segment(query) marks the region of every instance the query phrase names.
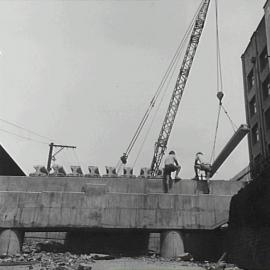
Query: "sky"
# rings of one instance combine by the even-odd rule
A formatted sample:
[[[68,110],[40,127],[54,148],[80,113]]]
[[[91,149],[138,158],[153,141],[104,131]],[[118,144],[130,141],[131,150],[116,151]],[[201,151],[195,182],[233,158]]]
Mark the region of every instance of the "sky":
[[[77,146],[76,150],[67,149],[58,154],[55,162],[64,166],[69,173],[69,165],[81,165],[86,174],[88,165],[97,165],[100,169],[101,173],[105,173],[105,166],[116,166],[119,158],[126,149],[156,90],[201,0],[86,0],[82,1],[62,0],[8,1],[0,0],[0,89],[2,98],[0,100],[0,142],[19,165],[27,174],[34,171],[33,166],[39,164],[46,165],[50,142]],[[207,20],[169,140],[168,150],[175,150],[182,169],[180,175],[183,179],[194,177],[193,165],[195,152],[203,151],[206,160],[210,159],[212,148],[218,107],[216,79],[215,26],[214,0],[211,2]],[[263,15],[263,6],[266,0],[218,0],[220,43],[224,96],[223,103],[234,122],[238,125],[246,122],[242,79],[241,56]],[[181,60],[150,129],[146,127],[130,155],[128,166],[134,166],[134,173],[138,175],[140,167],[149,167],[153,157],[154,149],[175,83]],[[248,165],[248,146],[245,138],[216,174],[215,179],[229,179],[242,169]],[[216,154],[220,151],[233,134],[233,128],[224,113],[221,117],[217,141]],[[11,125],[7,121],[43,136],[39,137],[30,132]],[[142,148],[142,143],[149,129],[149,133]]]

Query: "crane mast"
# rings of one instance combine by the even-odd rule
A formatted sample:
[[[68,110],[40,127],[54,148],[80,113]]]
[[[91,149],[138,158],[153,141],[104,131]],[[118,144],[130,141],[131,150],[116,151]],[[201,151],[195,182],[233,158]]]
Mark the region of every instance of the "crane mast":
[[[169,105],[158,139],[155,145],[154,155],[152,160],[151,167],[151,171],[153,175],[157,175],[160,165],[166,149],[169,138],[174,122],[181,99],[183,94],[188,77],[193,61],[199,42],[204,26],[210,2],[210,0],[204,0],[199,11],[197,16],[195,22],[188,45],[184,57],[176,83]]]

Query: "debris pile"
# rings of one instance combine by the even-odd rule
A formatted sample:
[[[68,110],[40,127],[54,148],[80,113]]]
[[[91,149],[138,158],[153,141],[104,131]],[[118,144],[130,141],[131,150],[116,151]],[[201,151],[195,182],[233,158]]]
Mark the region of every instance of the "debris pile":
[[[216,263],[204,262],[195,262],[191,254],[185,253],[177,258],[171,259],[166,259],[159,257],[159,254],[151,254],[151,256],[134,258],[121,258],[114,260],[115,257],[107,254],[73,254],[67,251],[62,244],[51,241],[47,241],[39,244],[29,242],[23,246],[22,253],[11,256],[4,254],[0,256],[0,265],[29,265],[29,268],[24,268],[22,269],[45,270],[94,270],[100,260],[103,266],[104,262],[112,259],[115,263],[113,264],[123,263],[121,260],[132,262],[136,261],[138,264],[142,262],[148,264],[159,265],[164,265],[164,268],[168,263],[176,266],[186,266],[186,268],[212,270],[241,270],[233,265],[226,264],[222,260]]]
[[[44,270],[75,270],[91,270],[93,265],[96,260],[105,260],[114,259],[114,257],[110,255],[102,254],[73,254],[69,252],[65,251],[64,246],[59,243],[51,241],[52,242],[38,243],[37,245],[28,243],[28,244],[23,246],[22,254],[17,254],[12,256],[4,254],[0,256],[0,265],[18,265],[23,264],[36,265],[40,266],[36,269]],[[35,269],[34,267],[30,269]]]

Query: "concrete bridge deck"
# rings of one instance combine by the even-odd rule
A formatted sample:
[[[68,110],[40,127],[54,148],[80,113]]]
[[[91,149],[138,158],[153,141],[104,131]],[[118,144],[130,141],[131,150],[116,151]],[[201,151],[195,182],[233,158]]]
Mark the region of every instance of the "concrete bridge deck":
[[[112,178],[52,177],[10,177],[2,176],[0,180],[0,228],[23,228],[27,230],[45,230],[55,229],[62,230],[81,228],[139,228],[155,230],[164,229],[214,229],[228,221],[229,204],[232,196],[244,185],[238,182],[218,181],[212,181],[208,184],[204,181],[183,180],[173,186],[172,194],[163,194],[161,179],[146,179],[138,178],[134,179]]]
[[[128,178],[97,178],[75,177],[20,177],[0,176],[0,228],[3,232],[8,229],[20,231],[72,231],[82,229],[92,230],[117,229],[139,229],[151,231],[174,230],[212,230],[217,228],[228,221],[229,215],[229,206],[232,195],[237,193],[239,189],[243,187],[243,182],[213,181],[209,183],[203,181],[183,180],[174,185],[172,192],[165,195],[162,190],[162,179]]]

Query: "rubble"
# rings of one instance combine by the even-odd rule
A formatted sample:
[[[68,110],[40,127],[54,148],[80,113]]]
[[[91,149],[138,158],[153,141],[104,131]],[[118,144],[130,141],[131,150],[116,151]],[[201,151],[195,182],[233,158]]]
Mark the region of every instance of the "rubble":
[[[79,265],[77,270],[91,270],[92,268],[92,266],[91,265],[82,263],[82,264]]]
[[[54,241],[47,241],[39,243],[36,246],[36,250],[39,251],[56,252],[65,252],[66,250],[64,244]]]
[[[189,253],[186,253],[182,254],[177,257],[177,261],[193,261],[194,260],[191,254]]]
[[[241,270],[233,265],[227,264],[222,261],[216,263],[202,262],[204,263],[195,262],[190,253],[185,253],[175,259],[166,259],[162,258],[157,254],[151,256],[134,258],[120,258],[115,260],[115,257],[105,254],[98,254],[94,253],[88,254],[74,254],[64,250],[62,245],[47,242],[42,244],[30,243],[29,242],[23,246],[22,254],[18,254],[11,256],[4,254],[0,256],[0,265],[29,265],[29,268],[24,269],[43,270],[94,270],[99,263],[105,264],[105,261],[114,260],[117,265],[118,261],[124,260],[141,263],[160,265],[172,264],[182,266],[186,266],[187,270],[189,267],[208,270]],[[60,250],[64,252],[51,252],[48,248],[50,246],[54,250]],[[41,249],[45,247],[46,251]]]
[[[108,260],[115,259],[115,257],[111,255],[103,254],[91,254],[91,258],[94,260]]]

